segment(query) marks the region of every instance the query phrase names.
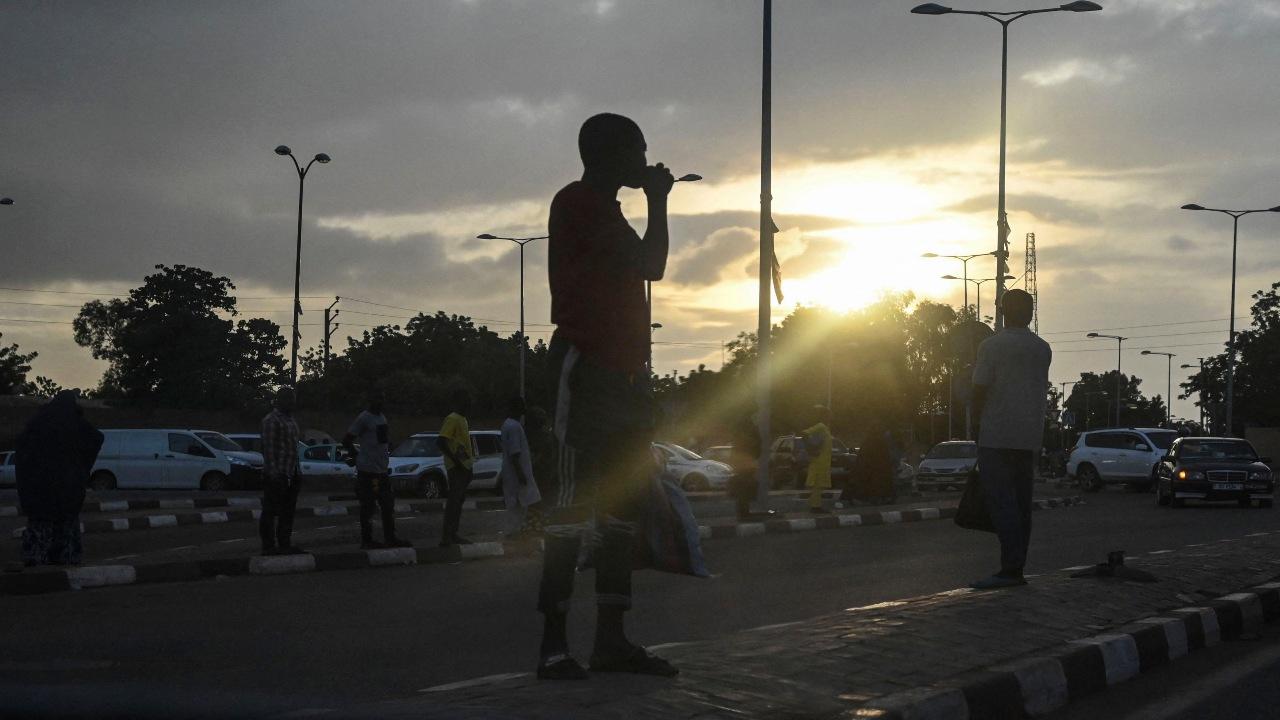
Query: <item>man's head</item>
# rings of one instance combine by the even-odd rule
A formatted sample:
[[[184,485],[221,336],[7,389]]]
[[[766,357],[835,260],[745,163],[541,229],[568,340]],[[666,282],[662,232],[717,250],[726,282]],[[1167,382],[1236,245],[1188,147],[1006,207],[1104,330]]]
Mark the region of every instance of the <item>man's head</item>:
[[[1001,302],[1001,310],[1007,327],[1025,328],[1030,324],[1033,316],[1034,307],[1031,295],[1022,289],[1010,289],[1003,294]]]
[[[451,398],[452,410],[460,414],[465,415],[469,412],[471,403],[471,397],[469,392],[465,389],[457,389],[452,393]]]
[[[638,188],[643,184],[645,169],[647,165],[645,139],[638,125],[630,119],[620,115],[609,113],[600,113],[586,120],[580,130],[578,139],[579,151],[585,170],[590,173],[627,187]]]
[[[367,406],[369,411],[375,414],[381,414],[383,409],[384,401],[384,395],[382,391],[378,390],[371,390],[367,395]]]
[[[290,413],[296,408],[296,394],[293,388],[285,386],[279,389],[276,394],[274,402],[276,408],[285,413]]]
[[[513,418],[519,418],[525,415],[525,402],[523,398],[519,396],[513,396],[508,402],[508,417]]]

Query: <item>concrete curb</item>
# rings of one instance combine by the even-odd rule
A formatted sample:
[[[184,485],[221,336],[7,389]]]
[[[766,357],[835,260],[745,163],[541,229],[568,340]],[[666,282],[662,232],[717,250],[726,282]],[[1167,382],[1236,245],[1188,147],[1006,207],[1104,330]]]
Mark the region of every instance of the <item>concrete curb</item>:
[[[446,563],[531,554],[541,549],[540,540],[515,543],[490,541],[446,548],[401,548],[339,551],[280,556],[259,556],[131,565],[91,565],[60,570],[48,569],[0,574],[0,594],[32,594],[118,585],[197,580],[222,576],[291,574],[295,573],[421,564]],[[914,522],[955,517],[956,507],[930,508],[878,512],[833,514],[816,517],[775,519],[762,522],[698,526],[702,539],[734,538],[841,528]],[[1035,501],[1036,510],[1084,504],[1079,496]],[[147,521],[165,518],[150,527],[183,525],[172,516],[148,516]],[[196,514],[199,515],[230,515],[235,512],[256,513],[258,509]],[[1249,618],[1260,617],[1260,606],[1250,611]],[[1279,594],[1276,608],[1280,610]]]
[[[150,515],[127,518],[110,518],[85,520],[81,524],[81,531],[86,534],[145,530],[154,528],[234,522],[255,521],[260,517],[261,510],[241,503],[237,509]],[[297,507],[294,518],[359,516],[358,505],[331,504],[316,506]],[[444,510],[444,500],[428,500],[414,503],[396,503],[395,512],[400,513],[441,514]],[[506,508],[502,499],[465,500],[463,510],[482,511],[501,510]],[[12,538],[20,538],[26,527],[18,527],[11,531]],[[149,503],[176,503],[189,501],[142,501]],[[119,507],[111,510],[137,509]],[[122,504],[133,501],[118,501]]]
[[[1044,716],[1084,696],[1105,689],[1200,649],[1256,631],[1264,622],[1280,621],[1280,582],[1271,582],[1209,601],[1204,606],[1181,608],[1131,623],[1110,632],[1076,640],[1037,656],[1029,657],[958,678],[957,682],[907,691],[876,700],[861,708],[857,716],[890,720],[966,720],[970,718],[1016,718]]]

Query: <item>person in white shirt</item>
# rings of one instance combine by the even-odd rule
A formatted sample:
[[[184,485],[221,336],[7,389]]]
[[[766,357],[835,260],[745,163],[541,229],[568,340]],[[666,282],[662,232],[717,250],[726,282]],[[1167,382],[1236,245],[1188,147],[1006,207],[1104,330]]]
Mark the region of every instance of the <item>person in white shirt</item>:
[[[526,433],[519,419],[525,414],[525,404],[523,398],[513,397],[508,404],[508,416],[501,425],[502,466],[500,475],[504,500],[510,518],[508,531],[515,534],[523,525],[528,508],[542,499],[533,473],[532,458]]]
[[[1033,316],[1033,299],[1026,291],[1015,289],[1003,294],[999,310],[1004,315],[1005,327],[1001,332],[986,339],[979,347],[973,377],[972,411],[979,420],[978,465],[985,502],[1001,546],[1001,569],[996,574],[970,584],[974,589],[991,589],[1026,585],[1022,570],[1026,564],[1031,530],[1032,493],[1035,467],[1035,453],[1042,445],[1049,382],[1048,373],[1052,357],[1050,346],[1027,328]]]

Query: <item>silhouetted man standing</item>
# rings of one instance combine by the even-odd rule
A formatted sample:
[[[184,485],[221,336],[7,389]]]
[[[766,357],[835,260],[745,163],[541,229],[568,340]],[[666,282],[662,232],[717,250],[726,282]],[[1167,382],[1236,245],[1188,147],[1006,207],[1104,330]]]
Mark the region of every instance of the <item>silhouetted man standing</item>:
[[[1001,332],[984,340],[979,347],[973,378],[973,411],[979,419],[978,465],[987,507],[1001,545],[1001,570],[994,575],[971,584],[974,589],[991,589],[1025,585],[1023,573],[1030,541],[1032,498],[1036,451],[1041,449],[1047,399],[1048,375],[1052,354],[1049,344],[1027,329],[1033,315],[1033,299],[1026,291],[1014,289],[1004,293],[999,311],[1003,312],[1006,327]]]
[[[401,540],[396,536],[394,513],[394,496],[389,477],[389,455],[390,449],[389,426],[383,411],[383,395],[375,391],[368,397],[367,408],[358,415],[343,438],[343,444],[349,456],[354,458],[357,472],[356,490],[360,505],[362,549],[373,549],[383,547],[409,547],[410,543]],[[378,543],[373,540],[372,519],[376,508],[380,509],[384,543]],[[359,442],[358,454],[353,444]]]
[[[630,608],[634,532],[648,482],[656,469],[650,451],[654,417],[646,366],[649,342],[648,317],[644,283],[663,278],[668,253],[667,198],[675,179],[663,165],[647,166],[645,137],[632,120],[612,113],[590,117],[580,129],[578,144],[584,167],[583,178],[564,187],[553,200],[549,220],[549,272],[554,330],[549,357],[555,401],[554,431],[561,445],[560,469],[547,523],[539,608],[545,618],[538,677],[550,679],[582,679],[588,674],[567,651],[566,624],[582,533],[590,530],[599,541],[594,550],[598,622],[590,665],[593,671],[675,676],[676,668],[629,641],[624,632],[623,615]],[[622,215],[617,196],[622,186],[644,190],[648,203],[647,228],[643,240]]]
[[[298,446],[300,431],[292,415],[296,402],[295,390],[286,387],[279,390],[276,396],[273,410],[262,419],[260,431],[262,442],[264,491],[259,526],[263,555],[297,554],[305,552],[290,543],[296,505],[300,489],[300,472]]]
[[[458,390],[452,396],[452,411],[445,419],[436,442],[444,455],[448,489],[441,548],[457,544],[470,544],[468,540],[459,536],[460,518],[468,487],[473,478],[474,451],[466,416],[470,409],[470,394],[464,390]]]

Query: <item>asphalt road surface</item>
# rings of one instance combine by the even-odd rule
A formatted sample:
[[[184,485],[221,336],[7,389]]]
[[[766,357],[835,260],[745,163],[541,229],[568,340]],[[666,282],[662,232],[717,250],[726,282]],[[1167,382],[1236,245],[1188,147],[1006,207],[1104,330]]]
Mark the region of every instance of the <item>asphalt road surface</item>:
[[[59,702],[92,701],[99,707],[196,707],[221,712],[327,708],[414,695],[419,689],[481,676],[532,670],[542,621],[534,609],[540,561],[535,558],[176,584],[122,587],[31,597],[0,597],[0,699],[4,702],[38,702],[56,710]],[[705,550],[715,577],[704,580],[647,572],[635,576],[636,608],[628,617],[634,639],[648,645],[713,638],[735,630],[799,620],[845,608],[957,588],[996,569],[997,547],[991,535],[962,531],[946,520],[707,542]],[[1100,562],[1109,550],[1124,549],[1132,556],[1280,528],[1280,510],[1243,509],[1234,505],[1174,510],[1156,507],[1153,495],[1110,490],[1088,497],[1089,505],[1036,513],[1029,574]],[[580,656],[589,653],[593,619],[590,574],[579,583],[570,641]],[[1091,717],[1127,717],[1122,708],[1102,704]],[[1274,649],[1280,645],[1270,635],[1254,644]]]

